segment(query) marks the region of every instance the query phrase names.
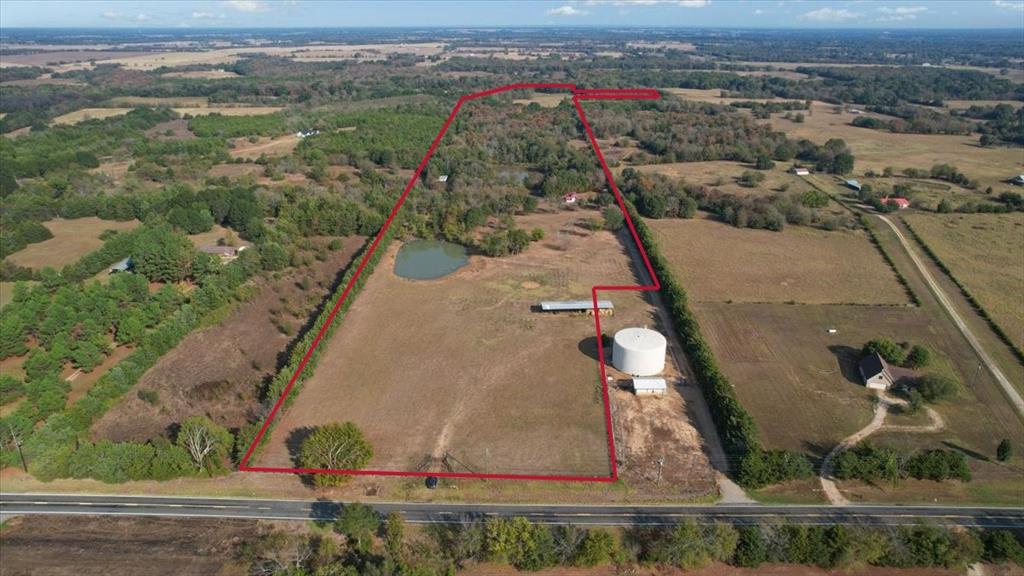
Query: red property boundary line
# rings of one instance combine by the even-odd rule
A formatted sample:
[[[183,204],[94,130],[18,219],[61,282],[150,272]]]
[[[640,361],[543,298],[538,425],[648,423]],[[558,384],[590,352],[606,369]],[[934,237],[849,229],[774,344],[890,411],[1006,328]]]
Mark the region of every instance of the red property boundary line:
[[[523,83],[503,86],[462,96],[452,110],[369,248],[364,254],[355,273],[346,286],[284,390],[273,406],[266,420],[246,452],[239,465],[239,471],[280,473],[428,477],[558,481],[593,482],[616,482],[618,474],[600,320],[597,305],[599,291],[656,291],[660,289],[660,283],[652,267],[623,200],[581,105],[582,100],[652,100],[660,98],[660,92],[650,89],[577,89],[574,84],[558,83]],[[607,476],[504,474],[355,469],[357,470],[249,466],[249,461],[321,340],[386,232],[463,104],[471,100],[519,89],[562,89],[571,91],[573,104],[642,258],[648,274],[654,283],[650,285],[595,286],[591,288],[597,338],[602,394],[611,473]]]

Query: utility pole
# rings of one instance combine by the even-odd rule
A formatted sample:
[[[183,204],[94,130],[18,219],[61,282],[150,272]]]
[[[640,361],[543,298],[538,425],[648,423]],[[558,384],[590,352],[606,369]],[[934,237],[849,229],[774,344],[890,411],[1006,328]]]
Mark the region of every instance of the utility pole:
[[[11,435],[12,441],[16,448],[23,466],[23,470],[27,473],[27,463],[22,450],[22,445],[23,443],[20,437],[17,435],[13,425],[9,423],[9,430]]]

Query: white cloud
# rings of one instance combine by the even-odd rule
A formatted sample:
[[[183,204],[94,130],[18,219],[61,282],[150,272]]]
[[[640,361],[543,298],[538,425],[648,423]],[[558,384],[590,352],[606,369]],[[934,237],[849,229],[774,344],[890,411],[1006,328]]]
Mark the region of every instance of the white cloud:
[[[996,7],[1007,10],[1016,11],[1020,11],[1024,12],[1024,2],[1020,2],[1004,0],[994,0],[993,3]]]
[[[927,12],[929,8],[922,6],[912,6],[910,7],[904,6],[902,7],[881,7],[876,10],[886,15],[875,19],[879,22],[897,22],[902,21],[915,20],[919,14]]]
[[[835,9],[827,7],[805,13],[799,16],[800,19],[821,22],[831,22],[833,23],[842,22],[859,18],[861,15],[846,9]]]
[[[584,10],[580,10],[569,5],[565,5],[560,7],[548,10],[546,14],[557,16],[579,16],[588,14],[588,12]]]
[[[229,8],[241,12],[264,12],[269,10],[269,5],[265,2],[261,0],[225,0],[225,5]]]
[[[204,20],[217,20],[224,19],[225,15],[222,13],[202,12],[198,11],[194,11],[191,15],[191,19]]]
[[[662,4],[663,5],[673,5],[688,8],[701,8],[710,5],[711,0],[587,0],[584,4],[589,5],[611,4],[617,6],[650,6]]]
[[[106,11],[101,13],[101,17],[108,20],[128,22],[144,22],[149,20],[149,18],[146,14],[140,13],[136,15],[126,14],[121,12],[111,11]]]
[[[764,11],[761,9],[756,9],[754,12],[755,15],[760,15],[764,14]]]

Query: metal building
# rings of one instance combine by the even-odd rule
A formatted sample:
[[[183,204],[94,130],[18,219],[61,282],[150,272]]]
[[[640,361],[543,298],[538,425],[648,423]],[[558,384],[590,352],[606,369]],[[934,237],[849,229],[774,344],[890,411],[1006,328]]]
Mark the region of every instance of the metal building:
[[[664,370],[667,342],[665,337],[658,332],[644,328],[625,328],[614,335],[612,362],[615,368],[625,373],[635,376],[651,376],[659,374]]]

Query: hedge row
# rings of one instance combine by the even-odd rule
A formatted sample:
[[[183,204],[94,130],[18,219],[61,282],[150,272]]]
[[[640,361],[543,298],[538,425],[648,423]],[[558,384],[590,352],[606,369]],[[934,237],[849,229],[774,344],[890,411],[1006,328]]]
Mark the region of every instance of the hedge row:
[[[631,202],[626,206],[653,268],[661,283],[661,294],[711,412],[724,448],[731,460],[740,464],[733,472],[740,483],[753,488],[811,474],[811,466],[804,455],[778,451],[765,451],[760,441],[754,421],[736,397],[734,388],[719,368],[710,347],[701,335],[698,322],[688,307],[688,298],[686,292],[673,273],[670,265],[663,255],[651,231],[639,216]]]
[[[897,267],[891,257],[878,238],[873,227],[868,221],[864,214],[859,215],[861,223],[867,232],[872,243],[879,251],[885,261],[896,276],[898,281],[904,289],[914,306],[920,306],[921,303],[919,298],[910,286],[907,280]]]
[[[334,287],[334,294],[321,310],[313,324],[303,337],[294,345],[287,363],[282,367],[271,381],[264,392],[263,399],[265,405],[272,406],[283,393],[306,353],[312,346],[317,335],[326,323],[343,292],[343,287],[347,286],[359,267],[351,265]],[[351,290],[324,334],[318,346],[313,350],[305,367],[297,379],[281,407],[281,412],[287,409],[298,395],[304,381],[314,373],[319,358],[324,346],[341,324],[346,313],[382,258],[394,237],[394,225],[381,238]],[[240,430],[236,444],[238,452],[236,454],[239,460],[254,440],[262,422],[255,422]],[[276,424],[277,418],[270,425],[253,454],[253,459],[266,442]],[[352,263],[361,262],[371,248],[373,242],[368,242],[353,259]]]
[[[1024,351],[1012,341],[1007,334],[969,290],[953,273],[915,230],[905,218],[901,220],[912,236],[938,268],[944,272],[958,288],[973,308],[988,324],[992,331],[996,333],[1000,340],[1010,348],[1019,363],[1024,364]]]

